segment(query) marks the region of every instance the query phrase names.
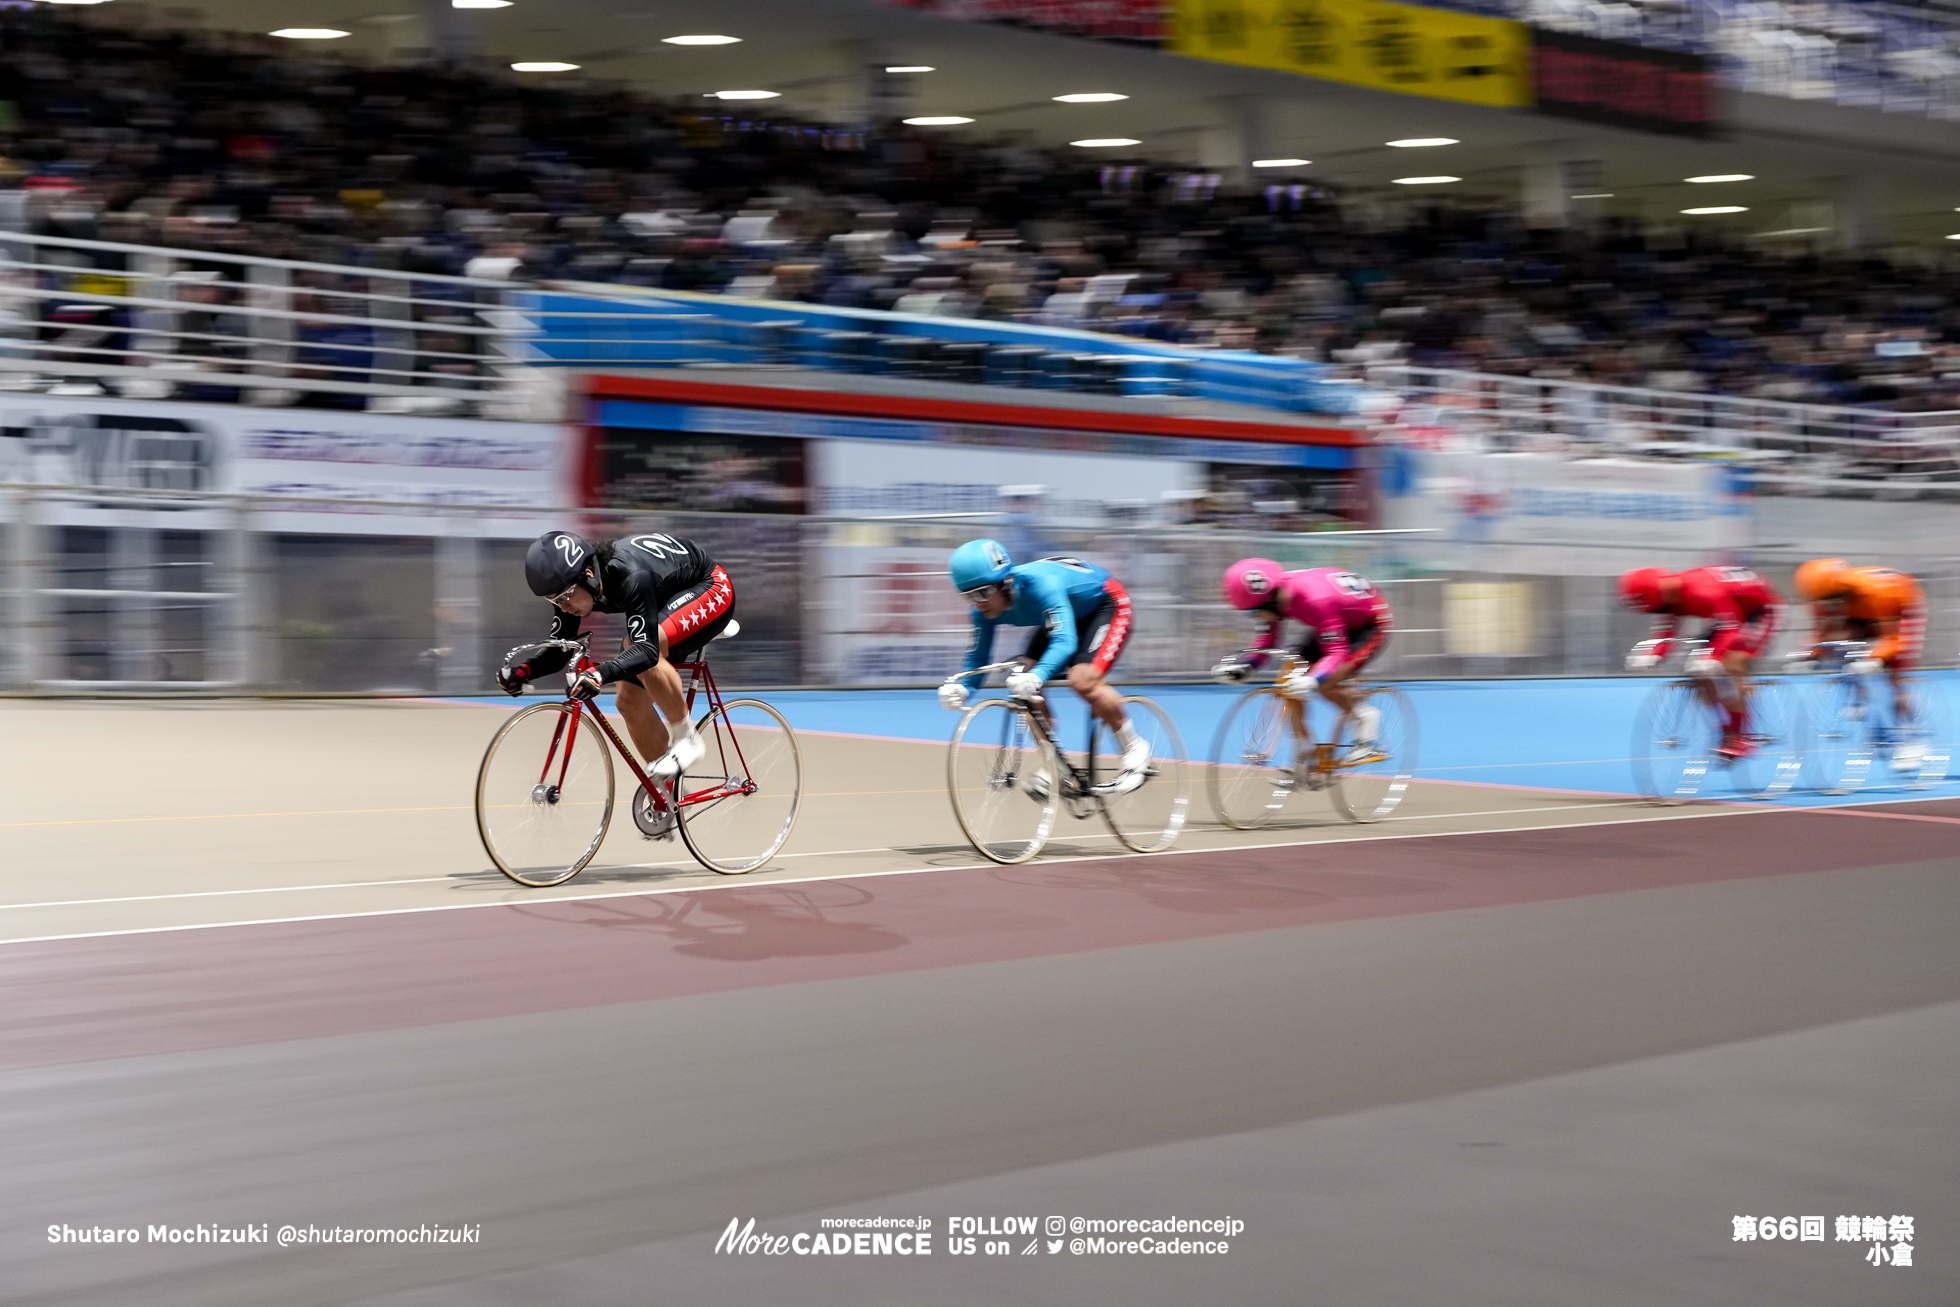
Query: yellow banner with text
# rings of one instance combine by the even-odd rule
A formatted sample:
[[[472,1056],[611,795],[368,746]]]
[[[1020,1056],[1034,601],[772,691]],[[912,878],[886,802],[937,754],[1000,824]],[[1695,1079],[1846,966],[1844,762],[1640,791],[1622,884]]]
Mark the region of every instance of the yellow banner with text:
[[[1499,107],[1529,107],[1533,102],[1530,81],[1530,35],[1526,25],[1508,20],[1372,0],[1172,0],[1171,50],[1195,58],[1294,73],[1389,91]]]

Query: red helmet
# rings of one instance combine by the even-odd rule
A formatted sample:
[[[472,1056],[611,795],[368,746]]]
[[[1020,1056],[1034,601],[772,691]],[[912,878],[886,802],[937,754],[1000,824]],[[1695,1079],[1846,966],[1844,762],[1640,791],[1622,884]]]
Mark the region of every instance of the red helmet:
[[[1627,607],[1649,612],[1659,611],[1663,604],[1663,582],[1671,576],[1663,569],[1654,567],[1632,569],[1622,575],[1619,582],[1619,595],[1621,603]]]

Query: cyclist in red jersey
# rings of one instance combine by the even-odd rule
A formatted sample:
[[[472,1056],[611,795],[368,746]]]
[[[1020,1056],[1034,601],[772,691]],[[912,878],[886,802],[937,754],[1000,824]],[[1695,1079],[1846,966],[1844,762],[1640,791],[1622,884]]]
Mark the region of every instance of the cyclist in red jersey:
[[[1749,675],[1757,658],[1765,653],[1775,630],[1782,598],[1756,571],[1740,567],[1717,566],[1694,569],[1676,574],[1657,568],[1637,568],[1622,575],[1618,591],[1623,605],[1660,616],[1653,637],[1636,645],[1626,661],[1630,671],[1654,667],[1667,655],[1683,618],[1695,618],[1711,623],[1710,646],[1704,655],[1691,659],[1685,669],[1690,675],[1712,676],[1725,671],[1727,677],[1714,683],[1715,692],[1727,716],[1718,753],[1732,760],[1747,756],[1755,747],[1745,734],[1748,720]]]

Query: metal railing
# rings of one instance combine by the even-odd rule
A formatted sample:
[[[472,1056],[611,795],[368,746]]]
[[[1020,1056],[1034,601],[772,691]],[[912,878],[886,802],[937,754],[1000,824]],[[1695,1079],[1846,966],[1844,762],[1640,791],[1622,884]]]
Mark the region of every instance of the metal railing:
[[[1371,576],[1391,599],[1396,625],[1375,671],[1385,677],[1618,674],[1625,651],[1648,632],[1649,618],[1618,606],[1612,565],[1591,566],[1583,549],[1543,550],[1543,563],[1457,558],[1427,532],[1254,533],[1196,528],[1054,528],[982,519],[858,519],[329,501],[98,488],[14,487],[0,501],[8,624],[0,628],[0,686],[25,693],[297,693],[490,694],[494,656],[545,632],[550,609],[523,587],[522,559],[529,540],[548,527],[572,525],[598,540],[655,528],[698,540],[734,578],[742,636],[714,650],[722,681],[741,686],[932,684],[959,666],[971,621],[943,570],[952,547],[979,534],[999,534],[1019,557],[1074,554],[1111,569],[1136,601],[1136,626],[1117,670],[1122,681],[1191,681],[1252,636],[1253,622],[1220,602],[1218,577],[1238,557],[1269,556],[1287,567],[1338,566]],[[1917,573],[1929,596],[1928,663],[1948,665],[1960,640],[1960,558],[1899,556],[1882,560]],[[1786,593],[1799,551],[1784,547],[1672,560],[1675,566],[1747,561]],[[1783,625],[1781,648],[1802,638],[1804,622],[1793,613]],[[622,639],[616,618],[600,618],[601,646]],[[1004,630],[999,649],[1018,653],[1029,633]]]
[[[280,406],[300,404],[394,414],[552,421],[564,417],[560,368],[795,369],[1114,396],[1211,399],[1291,412],[1348,413],[1364,407],[1357,390],[1320,365],[1287,358],[1190,350],[1073,330],[793,304],[772,304],[578,283],[533,285],[19,233],[0,233],[0,390]]]
[[[1394,364],[1366,368],[1368,380],[1401,395],[1406,403],[1392,438],[1483,452],[1567,452],[1577,456],[1617,455],[1664,459],[1718,459],[1746,470],[1758,493],[1841,495],[1892,498],[1960,498],[1960,412],[1907,413],[1477,373]]]
[[[279,406],[303,402],[400,414],[448,414],[517,418],[559,417],[538,410],[529,288],[502,282],[18,233],[0,233],[0,389]]]

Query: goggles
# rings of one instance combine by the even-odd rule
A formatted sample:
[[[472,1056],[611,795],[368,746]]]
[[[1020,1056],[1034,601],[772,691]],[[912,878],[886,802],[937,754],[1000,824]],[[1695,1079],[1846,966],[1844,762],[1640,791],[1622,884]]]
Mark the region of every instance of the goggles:
[[[582,587],[583,582],[574,582],[559,593],[550,597],[550,602],[554,605],[562,608],[567,601]]]
[[[999,583],[990,583],[960,592],[962,596],[969,604],[978,605],[1001,591],[1002,587]]]

